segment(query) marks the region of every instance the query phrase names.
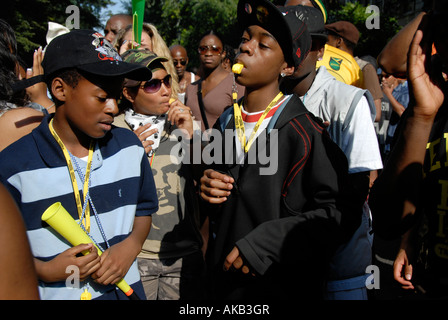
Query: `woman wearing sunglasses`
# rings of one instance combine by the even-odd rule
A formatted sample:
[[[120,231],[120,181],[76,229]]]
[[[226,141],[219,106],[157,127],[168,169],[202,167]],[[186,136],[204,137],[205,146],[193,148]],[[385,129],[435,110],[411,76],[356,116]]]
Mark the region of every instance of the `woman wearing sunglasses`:
[[[129,25],[125,28],[119,31],[113,43],[114,47],[120,55],[130,49],[144,49],[152,51],[157,55],[167,57],[168,61],[163,62],[164,67],[172,77],[172,95],[175,99],[179,92],[179,85],[175,67],[173,63],[173,60],[170,55],[170,51],[166,43],[154,25],[150,23],[143,22],[142,28],[141,43],[140,45],[133,41],[133,32],[132,25]]]
[[[202,37],[199,43],[198,50],[200,58],[201,79],[187,87],[185,99],[185,104],[190,107],[196,119],[201,120],[202,124],[202,131],[212,127],[226,107],[233,105],[232,92],[236,90],[240,99],[244,94],[244,87],[236,83],[233,75],[230,71],[225,69],[222,62],[225,56],[223,42],[214,32],[210,32]]]
[[[152,72],[152,78],[147,81],[135,81],[126,79],[123,91],[123,98],[119,105],[123,112],[115,118],[114,125],[130,128],[135,132],[142,142],[148,155],[158,193],[159,209],[153,216],[151,230],[138,257],[139,270],[147,299],[152,300],[203,299],[203,280],[204,262],[202,247],[205,242],[200,233],[198,203],[198,199],[195,190],[191,165],[180,162],[171,155],[178,145],[177,129],[183,129],[183,139],[191,139],[194,131],[201,133],[198,125],[194,125],[190,109],[177,100],[171,99],[171,77],[161,63],[168,59],[159,56],[148,50],[129,50],[122,55],[124,61],[147,66]]]

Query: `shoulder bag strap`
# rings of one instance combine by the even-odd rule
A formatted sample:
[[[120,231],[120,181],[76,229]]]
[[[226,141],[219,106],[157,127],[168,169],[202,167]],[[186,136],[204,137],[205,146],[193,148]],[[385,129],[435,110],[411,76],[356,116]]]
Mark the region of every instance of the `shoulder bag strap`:
[[[198,85],[198,89],[197,93],[199,106],[201,113],[202,119],[206,130],[209,129],[209,125],[207,119],[205,111],[205,109],[202,98],[202,80],[199,80]]]

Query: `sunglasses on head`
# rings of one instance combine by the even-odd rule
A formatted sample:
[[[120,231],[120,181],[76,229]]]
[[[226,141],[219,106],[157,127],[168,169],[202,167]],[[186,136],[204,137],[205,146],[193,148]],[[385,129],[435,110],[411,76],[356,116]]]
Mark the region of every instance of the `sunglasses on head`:
[[[171,75],[167,75],[162,79],[153,79],[140,86],[144,91],[146,93],[155,93],[159,91],[161,89],[162,83],[168,88],[171,88]]]
[[[211,51],[212,54],[217,55],[221,54],[222,50],[223,49],[215,45],[212,46],[208,45],[206,46],[199,46],[198,50],[199,54],[203,55],[207,53],[209,51]]]
[[[182,64],[180,65],[184,66],[188,63],[187,62],[186,60],[173,60],[174,65],[177,66],[178,64]]]

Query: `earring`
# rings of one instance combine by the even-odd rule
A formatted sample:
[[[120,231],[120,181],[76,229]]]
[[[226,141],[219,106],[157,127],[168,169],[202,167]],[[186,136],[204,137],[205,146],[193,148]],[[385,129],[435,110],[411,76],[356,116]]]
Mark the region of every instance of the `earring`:
[[[321,61],[324,59],[321,57],[320,57],[316,60]]]
[[[283,79],[285,77],[285,73],[282,73],[280,74]]]

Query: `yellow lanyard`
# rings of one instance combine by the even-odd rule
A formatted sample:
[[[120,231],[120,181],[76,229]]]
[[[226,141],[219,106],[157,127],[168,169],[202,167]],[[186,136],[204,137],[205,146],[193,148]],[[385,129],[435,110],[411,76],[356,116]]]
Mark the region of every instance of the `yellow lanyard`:
[[[242,146],[243,152],[247,153],[248,151],[261,124],[273,106],[275,106],[283,95],[280,91],[278,94],[271,102],[265,110],[257,122],[246,144],[246,140],[245,131],[242,115],[241,109],[242,107],[238,105],[237,100],[237,93],[233,91],[234,109],[235,125],[239,140]]]
[[[71,159],[67,149],[62,141],[55,131],[53,127],[53,119],[51,119],[49,126],[51,132],[53,136],[56,140],[61,148],[67,163],[73,188],[79,216],[79,219],[82,219],[83,211],[79,191],[75,174]],[[89,181],[92,161],[94,148],[95,144],[93,138],[90,144],[88,159],[85,177],[83,191],[84,197],[83,201],[86,202],[86,197],[89,187]],[[86,205],[85,215],[84,219],[81,221],[86,231],[90,233],[90,215],[89,204]]]

